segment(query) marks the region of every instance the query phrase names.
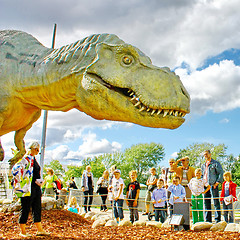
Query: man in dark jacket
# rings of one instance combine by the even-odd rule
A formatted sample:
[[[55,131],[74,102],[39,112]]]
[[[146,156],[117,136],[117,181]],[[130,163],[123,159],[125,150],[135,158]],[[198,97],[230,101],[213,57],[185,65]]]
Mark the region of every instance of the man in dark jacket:
[[[205,150],[207,151],[204,151],[205,162],[202,166],[201,168],[202,168],[203,177],[211,187],[210,191],[204,194],[205,214],[205,221],[210,222],[212,222],[211,201],[211,197],[213,197],[215,212],[215,221],[217,222],[221,221],[221,214],[219,196],[219,192],[218,185],[223,182],[223,170],[221,164],[217,161],[211,158],[211,154],[210,150]]]

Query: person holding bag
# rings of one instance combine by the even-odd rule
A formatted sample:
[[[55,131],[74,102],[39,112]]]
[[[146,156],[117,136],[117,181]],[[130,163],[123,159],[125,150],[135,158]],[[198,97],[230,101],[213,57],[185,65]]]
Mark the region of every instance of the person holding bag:
[[[26,156],[21,159],[13,166],[12,171],[14,181],[13,182],[13,187],[14,191],[18,197],[20,197],[21,204],[21,208],[19,216],[19,221],[21,233],[18,235],[23,238],[30,237],[32,236],[26,233],[26,223],[28,219],[30,208],[32,208],[33,221],[37,228],[37,236],[47,236],[51,234],[45,231],[44,232],[41,222],[41,197],[42,193],[41,190],[42,180],[40,174],[40,167],[35,157],[39,152],[40,147],[38,142],[33,142],[29,147],[30,151]]]
[[[58,178],[54,173],[54,172],[52,168],[48,168],[46,169],[47,175],[44,179],[44,181],[42,185],[45,186],[46,184],[44,195],[47,196],[53,197],[55,198],[56,189],[57,187],[55,181],[59,179]]]
[[[101,212],[108,211],[106,204],[106,200],[108,195],[109,177],[109,173],[106,169],[103,173],[102,177],[99,178],[97,182],[97,189],[96,193],[99,193],[101,197],[102,200],[101,209],[99,210],[103,211]]]

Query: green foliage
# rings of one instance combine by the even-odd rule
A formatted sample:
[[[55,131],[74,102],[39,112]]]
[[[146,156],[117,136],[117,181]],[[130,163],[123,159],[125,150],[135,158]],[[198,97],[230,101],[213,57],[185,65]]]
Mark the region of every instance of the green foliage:
[[[236,183],[239,187],[240,185],[240,154],[239,156],[234,158],[231,154],[231,160],[229,161],[230,169],[228,170],[231,170],[232,176],[232,181]]]
[[[129,183],[130,181],[129,176],[129,172],[132,170],[137,170],[137,174],[138,174],[137,180],[141,183],[146,183],[148,176],[148,172],[151,167],[155,167],[157,168],[159,164],[163,159],[164,155],[164,147],[160,144],[155,143],[151,143],[149,144],[139,144],[131,146],[131,148],[126,149],[123,155],[124,155],[123,161],[120,166],[122,166],[120,168],[122,172],[122,176],[126,179],[125,184]]]
[[[226,153],[227,147],[223,144],[221,144],[214,146],[214,144],[206,143],[197,143],[190,145],[184,149],[180,149],[179,153],[178,154],[177,159],[179,159],[183,157],[188,156],[190,160],[190,165],[194,167],[199,167],[203,164],[205,160],[202,153],[205,151],[203,150],[210,150],[211,152],[212,158],[218,161],[224,166],[225,161],[226,163],[227,157]]]
[[[97,157],[95,156],[96,157],[84,159],[83,162],[83,166],[85,170],[86,166],[90,165],[92,169],[91,170],[93,174],[94,177],[97,178],[101,177],[103,172],[106,170],[106,169],[102,161],[102,158]]]
[[[84,166],[69,166],[67,167],[68,169],[65,174],[65,179],[63,180],[67,181],[71,178],[69,177],[81,177],[84,169]]]
[[[63,167],[59,161],[57,160],[53,160],[49,163],[51,164],[45,165],[44,166],[43,173],[45,177],[46,173],[46,169],[48,168],[52,168],[54,172],[58,177],[61,176],[65,175],[65,171]]]

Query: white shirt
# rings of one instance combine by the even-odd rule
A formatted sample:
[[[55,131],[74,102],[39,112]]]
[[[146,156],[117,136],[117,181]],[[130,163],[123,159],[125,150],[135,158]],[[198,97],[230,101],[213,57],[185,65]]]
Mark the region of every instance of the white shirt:
[[[201,178],[202,179],[192,178],[189,183],[188,185],[190,190],[191,190],[192,194],[192,195],[197,196],[199,196],[203,191],[204,193],[204,186],[208,187],[207,186],[209,185],[206,180]]]
[[[119,197],[119,199],[124,199],[123,190],[125,186],[122,178],[116,179],[117,178],[113,178],[112,181],[112,187],[113,187],[112,189],[113,199],[119,196]],[[123,185],[122,190],[120,194],[120,197],[119,195],[120,187],[120,185]]]

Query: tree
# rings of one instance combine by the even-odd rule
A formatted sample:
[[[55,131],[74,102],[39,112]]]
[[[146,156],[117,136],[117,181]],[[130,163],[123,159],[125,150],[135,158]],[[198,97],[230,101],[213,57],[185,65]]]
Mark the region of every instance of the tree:
[[[233,157],[231,154],[231,158],[232,158],[230,162],[231,164],[230,163],[230,167],[229,171],[230,170],[232,174],[232,178],[233,182],[235,182],[239,187],[240,183],[240,155],[237,157]]]
[[[85,170],[86,166],[90,165],[91,167],[91,172],[92,172],[94,177],[97,178],[101,177],[103,172],[106,170],[106,169],[102,161],[102,158],[98,157],[94,156],[96,157],[84,159],[83,162],[83,166]]]
[[[140,144],[134,145],[124,151],[123,156],[123,160],[120,166],[121,166],[122,175],[126,178],[127,178],[129,183],[129,172],[132,170],[137,170],[138,176],[138,181],[142,183],[145,183],[148,177],[147,175],[149,168],[153,167],[157,168],[159,164],[163,159],[165,155],[164,151],[164,147],[160,144],[155,143],[152,143],[148,144]]]
[[[44,166],[43,172],[44,176],[46,173],[46,169],[48,168],[52,168],[54,172],[57,176],[61,176],[59,175],[63,176],[65,175],[65,171],[63,167],[59,161],[57,160],[52,160],[50,163],[50,164]]]
[[[208,143],[204,142],[206,143],[197,143],[190,145],[184,149],[180,149],[180,150],[178,153],[177,159],[179,159],[183,157],[188,156],[190,160],[190,165],[194,167],[201,167],[205,160],[203,156],[204,149],[205,150],[210,150],[211,152],[212,158],[218,161],[224,166],[225,161],[226,163],[227,157],[226,153],[227,147],[223,144],[221,144],[214,146],[214,144]]]

